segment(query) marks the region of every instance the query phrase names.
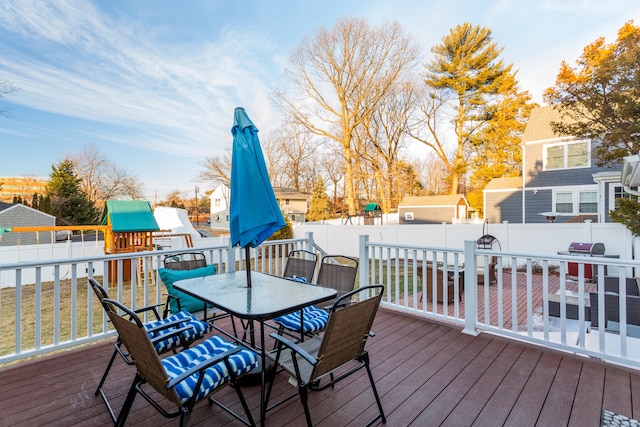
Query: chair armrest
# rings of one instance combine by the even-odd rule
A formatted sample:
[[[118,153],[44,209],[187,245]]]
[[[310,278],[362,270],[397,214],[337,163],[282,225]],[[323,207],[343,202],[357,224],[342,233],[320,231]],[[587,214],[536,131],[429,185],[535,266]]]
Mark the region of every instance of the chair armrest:
[[[160,320],[161,318],[156,308],[164,306],[164,304],[154,304],[156,305],[151,305],[143,307],[133,310],[134,313],[139,314],[137,313],[142,313],[148,311],[152,311],[156,317],[156,320]]]
[[[281,336],[276,333],[272,333],[270,336],[283,345],[289,348],[289,349],[303,357],[306,361],[315,366],[318,362],[318,360],[306,351],[296,344],[289,340]]]
[[[183,381],[187,378],[196,373],[203,371],[217,363],[218,363],[226,359],[230,356],[241,351],[243,349],[239,346],[218,355],[210,359],[204,361],[194,366],[190,369],[184,372],[178,376],[169,381],[165,386],[165,388],[169,389],[173,388],[177,384]]]

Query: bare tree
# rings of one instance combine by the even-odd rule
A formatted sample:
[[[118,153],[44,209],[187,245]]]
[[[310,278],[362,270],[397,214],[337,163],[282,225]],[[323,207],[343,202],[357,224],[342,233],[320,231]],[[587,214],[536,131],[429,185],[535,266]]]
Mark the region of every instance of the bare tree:
[[[0,79],[0,98],[12,94],[19,89],[9,81],[4,79]],[[8,106],[5,105],[0,107],[0,115],[7,117],[9,116],[9,110],[10,110]]]
[[[127,197],[135,200],[142,198],[142,185],[138,178],[125,169],[121,168],[113,161],[100,152],[96,144],[86,144],[82,152],[68,156],[74,164],[74,169],[81,181],[81,188],[87,195],[97,208],[101,208],[106,200],[121,197]]]
[[[230,186],[231,168],[232,161],[231,151],[229,150],[222,156],[216,156],[208,157],[201,163],[202,169],[198,176],[199,181],[211,183],[214,188],[220,185]]]
[[[438,187],[443,191],[451,189],[451,179],[454,169],[453,153],[451,148],[452,144],[447,137],[454,132],[445,125],[451,120],[446,110],[447,104],[447,99],[443,98],[439,93],[425,90],[419,98],[419,110],[421,114],[414,116],[414,120],[410,126],[410,132],[413,138],[431,148],[442,166],[437,168],[439,174],[443,169],[444,173],[444,182],[439,183]],[[431,166],[435,166],[434,159],[430,159]]]
[[[354,174],[354,159],[358,156],[354,151],[353,135],[356,129],[371,113],[379,108],[389,90],[402,78],[402,73],[413,66],[419,56],[418,47],[409,36],[405,35],[397,22],[377,28],[370,28],[363,19],[343,18],[330,30],[320,29],[313,39],[304,39],[291,55],[289,67],[284,70],[292,85],[295,96],[288,96],[281,92],[276,92],[276,97],[282,107],[293,120],[314,134],[337,142],[341,147],[344,161],[346,197],[350,215],[356,213],[355,188],[357,180]]]
[[[271,183],[275,187],[283,187],[287,186],[286,160],[281,149],[282,141],[281,136],[284,131],[282,126],[272,133],[265,136],[261,141],[264,156]]]
[[[344,182],[344,161],[340,154],[335,151],[327,152],[318,155],[318,164],[326,174],[326,178],[322,181],[331,183],[331,191],[333,198],[332,202],[335,208],[338,204],[338,196],[343,193],[340,189],[340,184]]]
[[[443,193],[448,187],[448,181],[446,180],[447,172],[446,166],[437,156],[431,153],[426,158],[413,158],[410,160],[406,160],[406,162],[412,165],[414,170],[418,173],[418,179],[423,186],[423,195],[438,195]]]
[[[271,166],[270,173],[274,182],[274,175],[279,176],[283,186],[294,188],[298,191],[311,192],[313,188],[314,181],[307,182],[309,175],[309,170],[312,169],[312,159],[318,145],[313,139],[313,135],[299,125],[293,124],[285,124],[279,128],[277,132],[270,138],[268,153],[269,161]]]
[[[405,139],[407,135],[408,119],[416,107],[415,92],[411,83],[403,85],[398,85],[390,92],[386,101],[364,121],[362,128],[366,146],[360,151],[360,155],[366,157],[371,168],[377,190],[377,199],[380,203],[384,213],[389,213],[397,206],[402,196],[401,192],[400,171],[398,165],[398,158],[400,150],[406,146]]]

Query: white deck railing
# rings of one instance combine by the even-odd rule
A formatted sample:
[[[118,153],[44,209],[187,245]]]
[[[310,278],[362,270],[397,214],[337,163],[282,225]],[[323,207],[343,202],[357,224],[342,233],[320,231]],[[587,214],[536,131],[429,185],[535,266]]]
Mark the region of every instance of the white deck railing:
[[[22,359],[106,338],[113,335],[106,316],[88,284],[87,277],[97,277],[106,287],[111,297],[116,298],[132,308],[164,304],[166,295],[157,272],[165,256],[181,252],[204,252],[209,264],[215,264],[218,272],[229,272],[246,266],[245,251],[228,245],[218,245],[209,247],[187,248],[113,255],[103,255],[65,259],[28,261],[0,264],[0,364]],[[282,275],[287,253],[294,249],[313,249],[313,241],[310,235],[308,239],[294,239],[266,242],[258,248],[251,248],[250,253],[252,269],[270,274]],[[151,320],[148,313],[144,321]]]
[[[625,316],[620,316],[619,334],[592,329],[587,318],[590,292],[598,292],[599,325],[604,324],[604,292],[603,277],[607,274],[619,277],[622,282],[628,277],[634,277],[640,263],[634,260],[560,255],[538,255],[476,249],[475,241],[468,241],[461,249],[376,243],[369,242],[368,236],[360,236],[360,260],[359,285],[378,283],[385,285],[384,306],[407,313],[457,324],[467,333],[488,332],[640,368],[640,339],[630,335],[634,327],[627,324]],[[151,252],[0,264],[0,364],[106,338],[114,334],[85,277],[94,276],[108,284],[112,296],[133,307],[164,303],[166,297],[157,272],[164,256],[177,252],[173,250],[157,250]],[[252,269],[281,276],[289,250],[305,249],[323,253],[322,249],[315,247],[312,232],[306,238],[268,242],[250,251]],[[243,268],[245,251],[227,244],[179,250],[204,252],[210,264],[215,264],[220,273]],[[497,258],[496,283],[486,286],[478,285],[477,264],[488,265],[492,256]],[[427,271],[434,265],[444,277],[451,276],[452,299],[445,297],[441,303],[432,303],[439,295],[448,296],[449,289],[440,288],[444,281],[431,274],[431,289],[427,291]],[[620,314],[627,313],[624,285],[621,289]],[[550,303],[558,304],[557,316],[550,316]],[[570,264],[577,277],[566,278]],[[590,267],[595,274],[595,283],[588,280]],[[569,313],[573,304],[577,314],[573,320]],[[485,283],[489,281],[488,273],[484,273]]]
[[[368,236],[360,236],[360,286],[377,283],[385,285],[384,306],[412,314],[433,318],[461,325],[465,333],[476,334],[483,331],[611,361],[640,369],[640,338],[632,332],[636,327],[627,324],[626,287],[620,286],[619,326],[616,331],[604,328],[592,329],[588,317],[591,291],[598,294],[598,306],[599,326],[605,323],[604,290],[604,275],[617,277],[621,284],[628,277],[633,277],[640,265],[638,261],[613,258],[564,255],[536,255],[493,250],[478,250],[475,241],[466,241],[464,249],[454,250],[447,248],[407,246],[369,242]],[[492,257],[497,257],[496,282],[487,286],[478,285],[477,264],[487,265]],[[435,265],[443,272],[443,277],[450,275],[454,278],[449,285],[453,290],[453,299],[443,298],[441,303],[433,304],[439,295],[447,295],[444,285],[445,281],[432,274],[428,278],[425,270]],[[432,280],[430,292],[424,285],[428,279]],[[488,284],[488,272],[484,271],[484,281]],[[549,312],[554,303],[558,312]],[[442,287],[437,293],[434,286]],[[576,276],[568,276],[569,270]]]

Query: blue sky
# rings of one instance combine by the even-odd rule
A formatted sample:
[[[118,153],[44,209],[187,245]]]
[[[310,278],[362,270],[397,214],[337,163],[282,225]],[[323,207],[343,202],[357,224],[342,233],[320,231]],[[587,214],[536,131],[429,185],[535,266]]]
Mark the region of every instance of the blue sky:
[[[471,0],[427,1],[326,0],[319,2],[279,0],[224,1],[220,0],[77,1],[3,0],[0,4],[0,80],[8,80],[20,90],[0,99],[0,106],[10,107],[10,118],[0,117],[0,176],[48,176],[52,165],[94,143],[104,155],[141,179],[147,200],[162,199],[173,190],[192,191],[197,184],[205,192],[207,185],[195,182],[204,157],[222,154],[232,146],[231,128],[234,107],[243,106],[264,137],[278,126],[279,114],[269,98],[273,88],[286,88],[282,70],[287,64],[289,52],[305,37],[312,37],[319,28],[331,28],[340,17],[363,17],[373,26],[395,20],[422,45],[425,60],[431,59],[429,50],[456,25],[467,22],[492,28],[494,41],[504,48],[502,58],[516,68],[520,85],[540,103],[543,90],[553,85],[562,59],[574,63],[585,45],[604,35],[609,43],[615,40],[617,30],[630,19],[640,24],[640,0],[537,0],[506,0],[484,1]]]

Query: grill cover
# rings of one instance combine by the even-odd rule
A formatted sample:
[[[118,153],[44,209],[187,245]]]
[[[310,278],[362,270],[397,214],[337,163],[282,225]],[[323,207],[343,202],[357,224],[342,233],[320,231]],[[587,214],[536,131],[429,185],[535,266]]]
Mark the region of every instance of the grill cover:
[[[579,254],[600,255],[604,255],[605,248],[603,243],[592,243],[576,242],[572,242],[568,248],[568,252],[572,254]]]

